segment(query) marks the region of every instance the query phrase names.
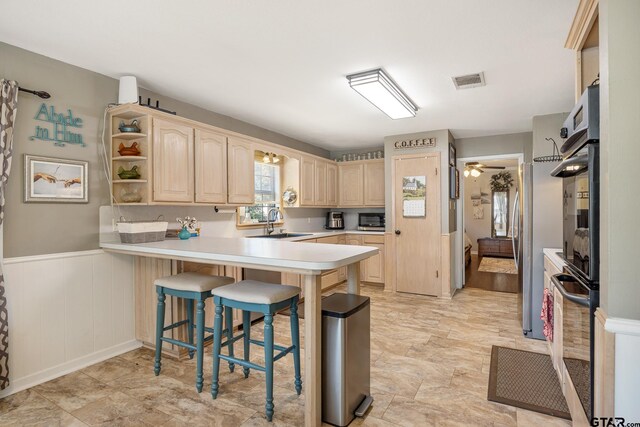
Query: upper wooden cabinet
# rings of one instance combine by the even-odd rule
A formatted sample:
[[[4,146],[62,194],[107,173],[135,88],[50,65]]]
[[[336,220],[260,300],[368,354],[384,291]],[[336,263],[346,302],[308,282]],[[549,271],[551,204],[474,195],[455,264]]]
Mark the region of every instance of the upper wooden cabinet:
[[[315,160],[314,173],[314,206],[327,206],[327,163],[319,160]]]
[[[195,129],[195,201],[198,203],[208,203],[223,204],[227,203],[227,135],[204,130]]]
[[[236,137],[231,135],[228,140],[228,203],[233,204],[253,204],[255,200],[254,165],[254,150],[251,141]]]
[[[383,207],[385,204],[385,185],[384,160],[380,159],[354,162],[339,163],[339,207]]]
[[[313,206],[315,203],[315,159],[301,155],[300,160],[300,206]]]
[[[385,206],[385,182],[384,161],[377,161],[370,163],[364,163],[364,206]]]
[[[564,46],[575,51],[575,96],[577,102],[584,91],[592,82],[598,79],[599,71],[599,0],[580,0]]]
[[[327,163],[326,180],[326,197],[328,206],[338,206],[338,168],[336,164],[332,163]]]
[[[307,156],[300,156],[300,206],[311,207],[337,206],[337,185],[338,181],[336,164],[332,161],[312,158]]]
[[[345,207],[355,207],[364,205],[363,179],[364,167],[363,163],[353,164],[344,163],[339,165],[339,205]]]
[[[193,202],[194,198],[194,135],[191,127],[159,119],[153,119],[153,200],[159,202]]]

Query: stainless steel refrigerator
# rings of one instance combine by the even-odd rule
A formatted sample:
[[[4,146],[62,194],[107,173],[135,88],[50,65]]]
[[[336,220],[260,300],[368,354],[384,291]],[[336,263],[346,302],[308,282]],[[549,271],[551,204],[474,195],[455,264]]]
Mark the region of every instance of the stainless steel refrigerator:
[[[517,188],[514,204],[511,233],[516,265],[518,270],[518,316],[521,320],[524,336],[530,336],[533,332],[533,322],[534,318],[533,307],[532,264],[532,190],[533,168],[531,163],[520,163],[518,167]]]

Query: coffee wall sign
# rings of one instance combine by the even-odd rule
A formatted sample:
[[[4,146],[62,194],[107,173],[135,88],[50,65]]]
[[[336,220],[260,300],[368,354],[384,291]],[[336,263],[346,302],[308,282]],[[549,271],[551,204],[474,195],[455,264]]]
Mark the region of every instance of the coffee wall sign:
[[[407,140],[399,140],[394,142],[394,149],[402,149],[425,148],[432,148],[436,146],[436,137],[432,138],[413,139]]]
[[[53,142],[55,146],[63,147],[67,144],[79,145],[85,147],[83,136],[79,131],[83,126],[83,119],[73,115],[71,109],[67,109],[66,113],[58,113],[53,105],[49,106],[45,103],[42,103],[34,118],[35,120],[47,123],[42,125],[37,125],[34,130],[34,135],[30,136],[28,140],[36,140],[48,142]]]

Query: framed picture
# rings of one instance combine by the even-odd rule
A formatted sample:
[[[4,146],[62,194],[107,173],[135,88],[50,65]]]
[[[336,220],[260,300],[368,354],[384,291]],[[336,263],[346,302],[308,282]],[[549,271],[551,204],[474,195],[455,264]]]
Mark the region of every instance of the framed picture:
[[[50,203],[54,202],[67,203],[88,203],[88,162],[84,161],[51,158],[29,155],[25,155],[25,183],[24,202],[31,202]]]
[[[456,165],[456,150],[453,144],[451,142],[449,145],[449,166],[455,167]]]
[[[454,166],[450,166],[449,169],[450,175],[449,179],[450,189],[450,199],[459,199],[459,172]]]

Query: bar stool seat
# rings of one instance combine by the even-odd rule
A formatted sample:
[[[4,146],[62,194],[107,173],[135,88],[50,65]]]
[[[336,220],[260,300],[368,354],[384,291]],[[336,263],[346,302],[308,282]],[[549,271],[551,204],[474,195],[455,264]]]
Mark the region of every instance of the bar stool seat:
[[[300,289],[294,286],[268,283],[251,280],[244,280],[232,285],[218,287],[214,290],[213,295],[223,298],[251,304],[272,304],[287,300],[300,293]]]
[[[201,393],[203,385],[203,372],[202,367],[203,363],[204,343],[213,339],[214,329],[205,327],[205,301],[212,296],[211,291],[215,288],[233,283],[235,279],[223,276],[214,276],[193,272],[187,272],[156,279],[154,282],[158,296],[156,327],[156,350],[154,368],[155,376],[159,375],[161,368],[162,344],[166,342],[180,347],[187,348],[191,358],[196,354],[196,390]],[[166,295],[182,298],[186,300],[187,306],[187,319],[177,321],[167,326],[164,325],[165,315],[165,303]],[[186,324],[188,342],[164,336],[164,332],[177,328]],[[230,307],[225,314],[226,320],[226,329],[220,333],[226,333],[229,338],[232,334],[232,313]],[[196,302],[196,318],[194,323],[194,302]],[[230,363],[229,367],[232,372],[235,366]],[[205,330],[211,334],[205,338]],[[229,355],[233,355],[231,346]],[[194,344],[194,328],[196,333]]]
[[[175,275],[163,277],[155,280],[154,285],[180,291],[201,292],[206,292],[218,287],[234,283],[235,279],[223,276],[214,276],[193,272],[188,272]]]
[[[216,288],[212,290],[215,305],[214,330],[219,331],[222,327],[222,311],[234,308],[243,310],[243,331],[241,335],[229,338],[223,344],[220,333],[214,334],[213,351],[213,375],[211,389],[212,398],[216,399],[219,391],[219,367],[221,359],[242,366],[245,377],[249,376],[250,368],[265,372],[266,380],[266,416],[268,421],[272,421],[274,412],[273,395],[273,363],[292,352],[294,360],[294,383],[297,394],[301,394],[302,386],[300,371],[300,349],[298,315],[299,288],[293,286],[259,282],[250,280],[245,280],[237,283]],[[290,309],[291,346],[287,347],[274,344],[273,318],[276,313],[286,308]],[[251,312],[259,312],[264,314],[264,341],[255,340],[250,338],[251,318]],[[264,348],[265,356],[265,366],[260,366],[250,361],[250,343]],[[233,356],[232,348],[233,342],[243,338],[244,348],[244,358],[240,359]],[[229,357],[220,353],[222,346],[229,346]],[[274,354],[274,350],[278,350],[278,354]]]

